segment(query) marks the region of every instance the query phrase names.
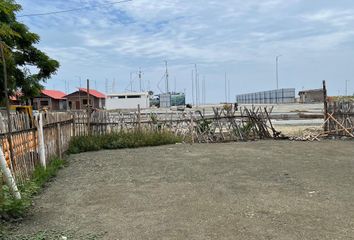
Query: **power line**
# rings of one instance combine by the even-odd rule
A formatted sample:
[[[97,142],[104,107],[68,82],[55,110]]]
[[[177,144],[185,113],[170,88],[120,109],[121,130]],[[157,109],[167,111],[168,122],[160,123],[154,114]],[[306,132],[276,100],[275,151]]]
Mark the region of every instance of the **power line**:
[[[66,10],[58,11],[48,12],[44,13],[26,14],[17,16],[18,18],[25,17],[40,16],[51,15],[65,13],[70,12],[79,11],[87,9],[91,9],[97,7],[109,6],[121,3],[130,2],[134,0],[123,0],[121,1],[113,2],[104,4],[100,4],[96,6],[92,6],[76,8]]]

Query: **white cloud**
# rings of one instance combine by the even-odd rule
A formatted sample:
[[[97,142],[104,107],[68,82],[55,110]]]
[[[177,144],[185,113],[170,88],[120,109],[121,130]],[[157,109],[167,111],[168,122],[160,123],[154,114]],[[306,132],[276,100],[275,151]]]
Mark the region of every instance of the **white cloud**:
[[[310,14],[303,15],[303,19],[308,22],[314,22],[327,23],[336,26],[346,26],[354,23],[354,11],[352,10],[344,10],[324,9],[326,10],[321,10],[317,12]]]
[[[52,56],[59,59],[66,66],[78,66],[78,71],[97,71],[97,66],[115,69],[119,75],[128,76],[130,70],[142,65],[154,72],[161,72],[160,66],[163,60],[168,59],[182,71],[184,65],[197,62],[221,71],[227,66],[242,64],[255,64],[251,74],[262,68],[267,64],[273,64],[274,55],[281,53],[287,56],[303,56],[335,50],[342,51],[345,47],[352,49],[350,41],[354,35],[352,28],[354,21],[354,2],[352,9],[327,8],[323,10],[323,3],[331,0],[316,1],[298,0],[195,0],[191,1],[181,0],[135,0],[131,2],[59,15],[21,19],[29,24],[32,30],[39,33],[42,38],[41,46]],[[51,0],[18,0],[24,4],[26,13],[68,9],[80,6],[97,6],[101,3],[107,3],[108,0]],[[71,68],[63,68],[59,74],[74,75]],[[259,78],[264,78],[263,74],[259,72]],[[301,62],[302,57],[296,61]]]

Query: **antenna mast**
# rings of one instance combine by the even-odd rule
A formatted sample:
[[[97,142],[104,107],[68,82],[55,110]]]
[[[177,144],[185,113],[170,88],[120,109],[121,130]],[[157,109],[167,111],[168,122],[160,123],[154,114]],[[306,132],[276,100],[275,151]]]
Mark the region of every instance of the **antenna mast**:
[[[130,82],[131,92],[133,92],[133,85],[132,74],[134,73],[130,72]]]
[[[225,71],[225,102],[227,103],[228,102],[227,93],[227,74]]]
[[[199,104],[199,88],[198,73],[197,64],[195,64],[195,84],[196,90],[195,88],[196,92],[196,106],[200,105]]]
[[[169,91],[169,78],[168,67],[168,63],[169,62],[165,61],[166,71],[165,78],[166,76],[166,93],[170,92]]]
[[[230,79],[228,79],[228,102],[231,102],[230,87]]]
[[[202,88],[203,96],[203,104],[206,105],[206,89],[205,76],[203,76]]]
[[[191,74],[192,80],[192,104],[194,105],[195,104],[194,99],[194,70],[192,70],[192,76]]]
[[[139,74],[138,72],[139,78],[139,89],[141,93],[142,91],[142,72],[140,67],[139,70]]]

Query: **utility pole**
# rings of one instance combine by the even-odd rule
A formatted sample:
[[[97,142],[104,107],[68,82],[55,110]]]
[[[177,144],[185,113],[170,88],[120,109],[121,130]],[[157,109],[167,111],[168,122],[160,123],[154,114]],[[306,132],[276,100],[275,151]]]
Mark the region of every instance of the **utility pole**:
[[[168,67],[168,63],[169,62],[165,61],[166,73],[165,72],[166,82],[165,84],[166,88],[166,93],[169,93],[169,78]]]
[[[346,96],[348,96],[348,86],[349,80],[346,80],[346,84],[345,88]]]
[[[276,57],[276,85],[278,91],[279,88],[279,58],[283,55],[279,55],[277,56]]]
[[[106,77],[105,82],[105,91],[107,95],[108,93],[108,80]]]
[[[87,79],[87,121],[88,135],[91,135],[91,126],[90,122],[91,118],[91,113],[90,100],[89,102],[90,98],[90,81],[91,80]]]
[[[138,74],[139,78],[139,91],[142,92],[142,72],[140,67],[139,70]]]
[[[81,92],[79,88],[79,108],[80,109],[82,109],[81,103],[82,105],[81,96]],[[81,78],[79,75],[79,87],[80,89],[81,87]]]
[[[279,82],[279,58],[283,55],[277,55],[276,58],[276,88],[277,86],[276,90],[277,88],[276,97],[276,103],[278,103],[278,98]]]
[[[194,70],[192,70],[192,76],[191,74],[192,80],[192,101],[193,107],[195,105],[194,98]]]
[[[199,102],[199,86],[198,73],[197,64],[195,64],[195,83],[196,99],[196,105],[198,108]]]
[[[229,102],[228,101],[227,96],[227,74],[225,71],[225,103]]]
[[[131,92],[133,92],[133,83],[132,74],[134,73],[130,72],[130,80]]]
[[[230,103],[231,102],[230,89],[231,88],[230,79],[228,79],[228,102]]]
[[[203,105],[206,105],[206,87],[205,76],[203,76],[202,88],[203,96]]]
[[[10,108],[8,92],[8,88],[7,83],[8,85],[8,79],[7,70],[6,61],[4,53],[4,43],[1,38],[0,41],[0,48],[2,60],[3,70],[3,84],[5,100],[6,107],[7,117],[8,132],[7,137],[9,145],[10,155],[10,161],[11,159],[10,166],[13,173],[14,170],[14,156],[12,140],[12,126],[10,112]]]
[[[113,87],[111,91],[114,93],[116,92],[117,82],[116,83],[116,78],[114,78],[113,81]]]

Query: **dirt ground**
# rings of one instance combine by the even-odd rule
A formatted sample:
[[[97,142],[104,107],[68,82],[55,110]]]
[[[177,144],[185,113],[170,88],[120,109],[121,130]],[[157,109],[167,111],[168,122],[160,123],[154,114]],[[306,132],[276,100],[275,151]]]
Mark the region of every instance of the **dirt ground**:
[[[81,236],[88,234],[97,234],[98,239],[250,239],[332,239],[354,239],[354,153],[353,142],[336,141],[326,141],[313,143],[278,141],[259,141],[259,142],[206,145],[176,145],[150,148],[95,152],[71,156],[69,166],[61,171],[55,181],[49,184],[43,193],[36,197],[34,207],[30,214],[17,228],[18,234],[31,234],[42,230],[71,233],[69,239],[89,239]]]

